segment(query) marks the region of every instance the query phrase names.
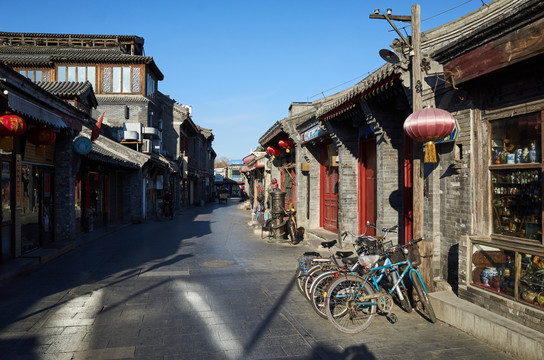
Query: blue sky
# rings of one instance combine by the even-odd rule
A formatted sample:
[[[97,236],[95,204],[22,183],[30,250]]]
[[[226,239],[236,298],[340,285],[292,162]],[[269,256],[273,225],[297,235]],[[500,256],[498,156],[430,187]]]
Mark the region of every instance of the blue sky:
[[[377,54],[382,47],[387,49],[397,35],[386,21],[369,19],[375,8],[380,8],[382,13],[390,7],[395,15],[410,15],[412,2],[404,0],[378,1],[317,0],[237,1],[202,0],[152,1],[133,0],[95,1],[87,3],[60,0],[50,3],[34,0],[26,1],[5,1],[2,7],[3,17],[1,27],[2,31],[49,33],[136,35],[145,38],[145,55],[152,56],[165,77],[159,84],[159,90],[184,105],[192,105],[193,119],[198,125],[212,129],[215,137],[213,146],[219,158],[241,159],[258,146],[258,139],[277,121],[287,117],[290,102],[312,101],[352,86],[385,63]],[[421,0],[422,31],[444,24],[483,6],[482,0],[453,0],[447,1]],[[409,24],[397,23],[398,28]]]

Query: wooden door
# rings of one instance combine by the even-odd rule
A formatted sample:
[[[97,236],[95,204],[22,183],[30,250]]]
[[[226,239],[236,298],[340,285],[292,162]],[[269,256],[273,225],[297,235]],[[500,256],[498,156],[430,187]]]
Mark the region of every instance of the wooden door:
[[[325,229],[335,233],[338,233],[338,168],[337,164],[333,164],[332,156],[336,156],[336,150],[332,144],[323,145],[321,149],[321,171],[320,175],[321,205],[321,226]]]
[[[358,230],[359,234],[364,233],[366,222],[369,221],[376,224],[376,141],[375,137],[365,139],[361,139],[359,143],[359,157],[358,172],[359,176],[358,183]],[[367,230],[367,235],[376,235],[374,227]]]

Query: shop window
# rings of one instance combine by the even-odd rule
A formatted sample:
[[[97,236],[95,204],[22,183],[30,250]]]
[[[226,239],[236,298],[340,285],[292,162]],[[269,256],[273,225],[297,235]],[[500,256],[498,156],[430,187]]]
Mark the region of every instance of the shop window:
[[[539,256],[528,254],[521,254],[521,264],[519,292],[521,300],[530,304],[544,307],[544,259]]]
[[[491,121],[491,162],[490,166],[492,193],[492,224],[493,234],[510,236],[535,241],[542,242],[542,164],[541,155],[542,151],[541,134],[541,113],[533,113],[525,115]]]
[[[473,284],[510,296],[514,296],[515,280],[515,253],[508,251],[504,251],[493,247],[480,245],[475,244],[473,248],[472,261],[472,280]]]
[[[499,248],[480,244],[473,244],[472,261],[471,265],[472,275],[472,284],[479,287],[513,298],[517,298],[520,302],[526,303],[540,307],[544,307],[544,258],[535,255],[500,249]]]
[[[508,170],[506,171],[492,171],[493,198],[493,232],[497,234],[503,234],[515,236],[533,240],[542,240],[542,221],[541,170]]]

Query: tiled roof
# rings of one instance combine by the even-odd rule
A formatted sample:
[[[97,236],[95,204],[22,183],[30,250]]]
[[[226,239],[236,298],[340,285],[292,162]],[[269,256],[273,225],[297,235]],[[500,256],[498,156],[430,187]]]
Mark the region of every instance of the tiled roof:
[[[155,63],[152,57],[127,53],[118,46],[106,47],[95,47],[73,46],[66,45],[60,46],[36,46],[31,44],[17,45],[4,44],[0,41],[0,60],[13,67],[37,67],[52,68],[57,64],[142,64],[149,65],[158,76],[158,80],[163,80],[164,76]],[[0,32],[0,40],[3,33]]]
[[[35,64],[40,63],[47,67],[51,66],[51,62],[58,63],[71,63],[75,62],[84,63],[116,63],[139,64],[149,64],[153,62],[152,56],[133,55],[124,53],[119,48],[78,48],[56,47],[15,46],[0,46],[0,55],[3,61],[8,64],[14,66],[20,66],[29,63]]]
[[[54,38],[75,39],[112,39],[122,41],[142,41],[143,43],[143,38],[135,35],[114,35],[92,34],[65,34],[43,33],[31,33],[9,32],[0,32],[0,38],[15,37],[40,38],[45,38],[50,39]]]
[[[203,136],[207,139],[213,136],[212,130],[210,129],[204,128],[198,125],[196,125],[197,127],[200,131]]]
[[[124,167],[137,169],[141,166],[135,162],[131,162],[130,160],[122,158],[114,153],[113,153],[103,146],[93,142],[91,150],[86,156],[92,159],[102,162]]]
[[[83,82],[36,82],[36,84],[45,90],[52,94],[62,98],[71,98],[82,95],[91,90],[92,90],[92,86],[90,82],[87,81]]]
[[[328,117],[335,114],[337,115],[337,111],[341,111],[344,105],[366,94],[366,92],[371,91],[375,86],[380,85],[383,81],[387,82],[393,76],[400,71],[391,64],[387,63],[357,84],[345,90],[318,101],[316,103],[321,102],[321,105],[317,111],[316,116],[320,118]]]

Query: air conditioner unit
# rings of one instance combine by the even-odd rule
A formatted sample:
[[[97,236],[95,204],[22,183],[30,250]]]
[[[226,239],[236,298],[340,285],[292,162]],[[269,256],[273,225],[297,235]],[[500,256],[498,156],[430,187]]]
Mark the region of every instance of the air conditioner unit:
[[[144,139],[143,142],[142,148],[142,152],[145,153],[150,154],[152,151],[152,144],[151,140],[148,139]]]

